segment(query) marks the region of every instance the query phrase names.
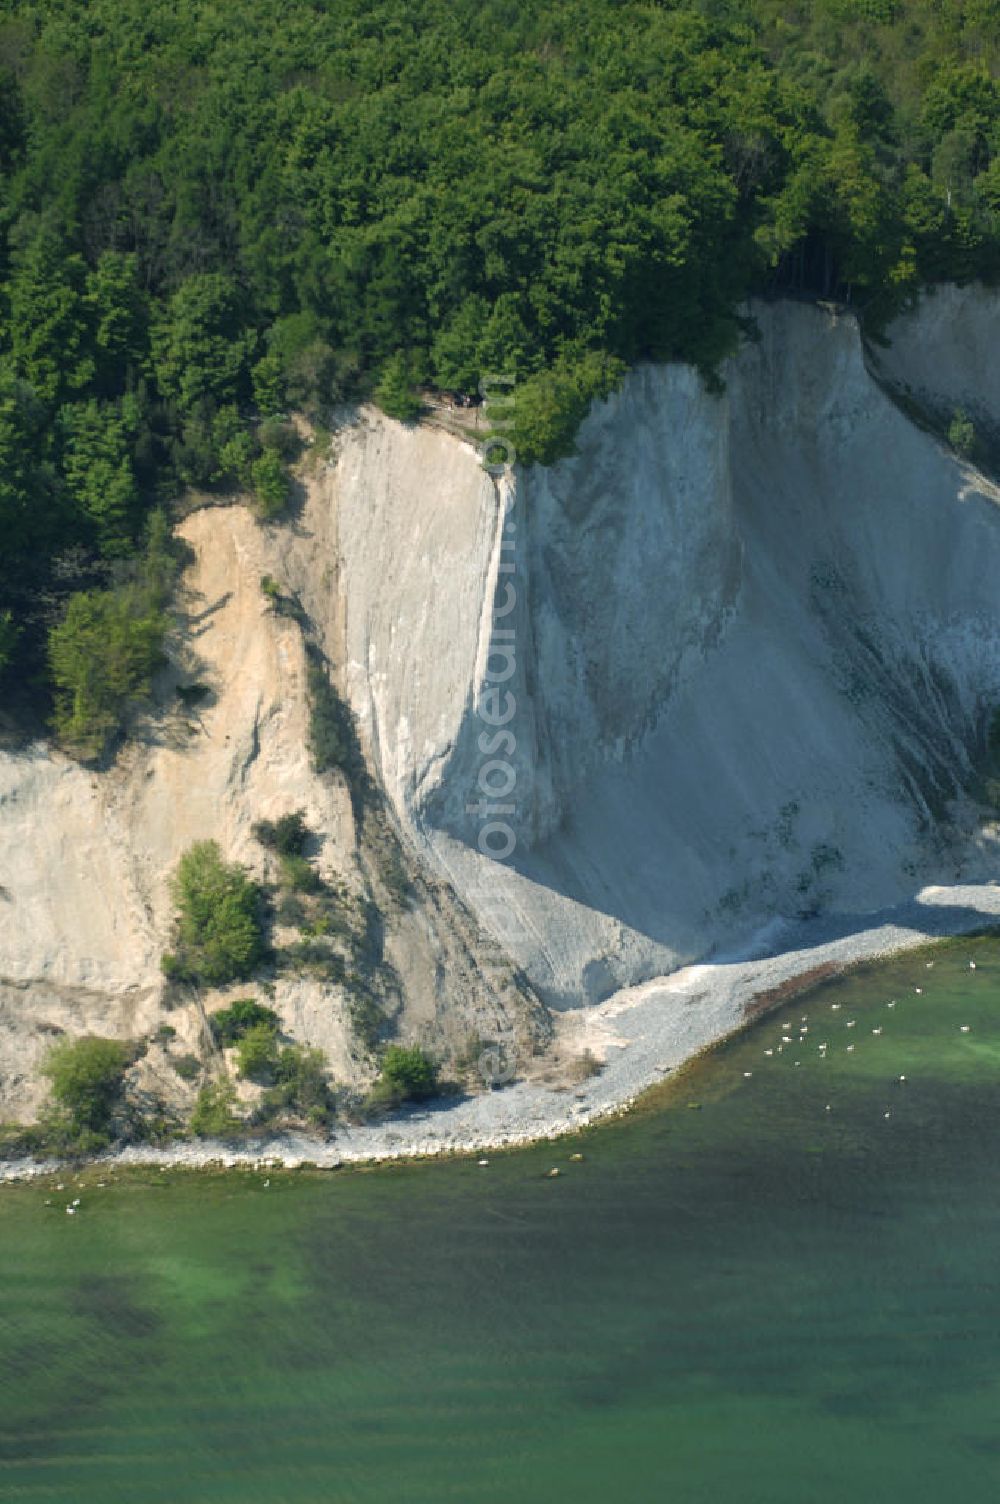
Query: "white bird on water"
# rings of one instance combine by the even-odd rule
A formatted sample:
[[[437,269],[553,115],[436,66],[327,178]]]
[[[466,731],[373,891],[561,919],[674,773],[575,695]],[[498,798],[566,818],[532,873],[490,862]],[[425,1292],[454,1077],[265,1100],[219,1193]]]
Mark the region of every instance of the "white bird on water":
[[[970,960],[969,965],[969,969],[973,970],[977,969],[976,963],[974,960]]]
[[[960,1027],[960,1032],[966,1034],[970,1032],[970,1026],[964,1025]]]
[[[914,991],[918,995],[922,995],[923,989],[919,987],[915,987]]]

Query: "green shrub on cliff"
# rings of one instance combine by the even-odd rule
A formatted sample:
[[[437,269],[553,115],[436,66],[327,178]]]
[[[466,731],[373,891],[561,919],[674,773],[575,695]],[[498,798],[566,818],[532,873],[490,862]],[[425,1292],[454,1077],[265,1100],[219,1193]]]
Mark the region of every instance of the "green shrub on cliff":
[[[277,1029],[279,1021],[277,1015],[273,1010],[251,998],[237,999],[228,1009],[219,1010],[210,1016],[209,1023],[216,1042],[224,1047],[238,1042],[251,1029],[263,1024],[273,1030]]]
[[[266,449],[250,466],[252,487],[259,517],[268,521],[275,519],[283,512],[291,495],[291,481],[281,455],[274,449]]]
[[[178,567],[177,552],[162,512],[152,517],[143,559],[129,567],[125,580],[110,589],[80,591],[70,596],[63,619],[49,630],[49,664],[55,691],[54,729],[63,747],[81,757],[97,757],[122,728],[129,705],[150,695],[152,675],[161,662],[168,621],[165,609]]]
[[[563,360],[550,369],[530,377],[516,387],[513,417],[509,430],[497,427],[497,463],[503,463],[503,435],[509,431],[511,443],[520,461],[551,464],[574,453],[575,435],[593,400],[607,397],[620,383],[625,373],[624,363],[592,352],[575,360]],[[487,452],[488,463],[493,457]]]
[[[361,804],[368,790],[367,770],[351,709],[329,681],[328,675],[320,660],[314,656],[310,660],[307,672],[307,687],[310,710],[308,744],[314,770],[320,774],[337,768],[346,777],[356,804]]]
[[[276,850],[280,856],[301,856],[309,837],[309,829],[305,819],[305,811],[301,809],[281,815],[276,821],[259,821],[252,826],[252,833],[255,839],[266,848]]]
[[[278,1048],[276,1030],[267,1021],[251,1026],[238,1042],[236,1048],[237,1069],[240,1076],[253,1081],[272,1081],[278,1060]]]
[[[976,448],[976,432],[973,424],[962,409],[957,409],[949,425],[947,436],[949,444],[964,458],[971,458]]]
[[[50,1080],[52,1098],[56,1109],[55,1123],[65,1131],[71,1140],[86,1140],[86,1148],[92,1149],[107,1141],[107,1132],[112,1112],[120,1096],[125,1070],[129,1061],[129,1049],[119,1041],[95,1036],[86,1036],[78,1039],[63,1039],[53,1046],[43,1065],[43,1074]]]
[[[159,662],[166,621],[162,611],[142,592],[128,588],[120,590],[81,592],[71,597],[64,619],[51,632],[49,650],[51,669],[57,693],[53,724],[63,747],[85,758],[97,757],[120,726],[128,703],[149,694],[152,674]]]
[[[266,1113],[289,1112],[305,1118],[315,1126],[326,1123],[333,1113],[334,1099],[326,1078],[325,1057],[321,1050],[289,1044],[281,1050],[274,1067],[275,1084],[265,1095],[264,1109]]]
[[[224,863],[217,843],[210,840],[197,843],[184,854],[172,883],[172,893],[179,911],[175,924],[175,950],[163,958],[163,970],[170,980],[215,986],[250,977],[265,958],[266,948],[261,919],[262,893],[239,865]]]
[[[409,1047],[390,1045],[385,1051],[381,1063],[381,1074],[366,1098],[365,1105],[367,1110],[376,1112],[411,1101],[420,1101],[434,1095],[438,1088],[438,1068],[428,1054],[418,1046]]]
[[[233,1111],[236,1098],[235,1089],[230,1081],[217,1081],[206,1085],[199,1091],[190,1121],[190,1131],[199,1137],[229,1137],[241,1127],[240,1120]]]

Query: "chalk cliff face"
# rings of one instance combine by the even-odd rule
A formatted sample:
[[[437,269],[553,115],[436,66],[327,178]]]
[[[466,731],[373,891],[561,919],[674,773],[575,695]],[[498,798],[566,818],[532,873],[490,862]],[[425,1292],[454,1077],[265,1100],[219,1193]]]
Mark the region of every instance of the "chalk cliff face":
[[[0,1117],[29,1117],[42,1096],[38,1065],[55,1032],[149,1036],[166,1019],[177,1041],[151,1047],[139,1071],[149,1091],[181,1104],[193,1093],[174,1073],[170,1054],[206,1046],[202,1002],[164,1012],[159,960],[171,933],[169,878],[186,846],[207,836],[263,877],[268,859],[251,835],[252,822],[302,807],[319,838],[317,866],[349,896],[374,898],[383,914],[382,957],[400,1033],[446,1053],[468,1038],[544,1035],[529,985],[496,958],[506,952],[550,1005],[578,1006],[712,952],[741,946],[785,917],[879,909],[930,883],[989,873],[997,845],[975,797],[988,717],[1000,702],[1000,516],[995,488],[935,436],[934,426],[962,406],[987,436],[1000,421],[1000,392],[993,363],[1000,299],[946,289],[898,325],[892,345],[864,350],[854,320],[796,304],[756,308],[760,336],[727,365],[724,392],[712,395],[687,367],[640,368],[586,419],[572,460],[491,477],[473,445],[430,425],[410,429],[367,410],[346,424],[294,523],[262,530],[241,506],[196,512],[181,528],[193,552],[159,707],[108,773],[85,771],[44,745],[0,753]],[[412,883],[409,902],[394,903],[343,778],[315,776],[307,758],[306,650],[299,622],[273,613],[259,583],[266,572],[300,600],[313,639],[352,706]],[[291,1037],[323,1046],[338,1079],[363,1082],[372,1066],[351,1030],[350,999],[337,987],[285,975],[273,1000]],[[178,709],[176,683],[198,679],[212,692],[196,710]]]
[[[172,1067],[181,1054],[209,1052],[204,1010],[260,989],[248,984],[165,1005],[160,956],[169,948],[173,907],[168,884],[181,855],[193,842],[209,838],[263,880],[273,876],[267,855],[251,835],[253,823],[301,808],[319,843],[314,865],[345,897],[345,907],[368,897],[379,909],[379,955],[371,957],[373,981],[403,1037],[418,1037],[443,1055],[473,1034],[521,1037],[532,1010],[510,977],[488,972],[493,949],[444,884],[412,870],[410,899],[397,902],[380,875],[378,842],[358,828],[347,783],[338,773],[319,778],[309,767],[305,645],[298,622],[274,613],[260,586],[262,574],[291,576],[300,550],[313,560],[317,587],[335,600],[324,556],[310,547],[308,510],[296,530],[262,530],[245,508],[237,506],[195,512],[180,528],[194,558],[183,578],[169,667],[159,688],[159,705],[107,773],[86,770],[44,745],[0,754],[0,1121],[30,1118],[45,1091],[38,1067],[59,1033],[148,1038],[165,1022],[176,1032],[173,1041],[152,1045],[138,1069],[138,1085],[152,1097],[183,1109],[195,1094]],[[305,975],[284,975],[269,998],[290,1038],[323,1048],[339,1083],[371,1079],[372,1062],[354,1034],[346,989]],[[177,706],[176,683],[202,683],[210,693],[192,709]]]
[[[576,458],[489,483],[472,447],[384,420],[348,433],[328,487],[338,520],[347,689],[402,820],[552,1004],[574,1005],[743,940],[773,919],[820,911],[859,912],[889,904],[928,882],[989,869],[994,844],[970,798],[986,716],[1000,700],[1000,525],[994,489],[891,400],[869,369],[855,321],[796,304],[757,308],[760,337],[728,364],[724,394],[711,396],[685,367],[641,368],[585,422]],[[937,408],[972,403],[962,372],[987,368],[988,321],[963,315],[956,350],[950,316],[975,294],[943,293],[902,327],[898,349],[877,352],[896,385],[935,386]],[[493,789],[507,833],[485,830],[481,788]],[[986,384],[977,411],[996,413],[999,396]]]
[[[905,401],[918,417],[923,414],[945,427],[959,409],[971,419],[990,450],[994,469],[1000,452],[1000,364],[995,357],[1000,339],[1000,300],[994,291],[975,285],[962,288],[947,284],[924,297],[918,307],[893,323],[888,342],[872,342],[867,352],[869,367],[887,387]]]

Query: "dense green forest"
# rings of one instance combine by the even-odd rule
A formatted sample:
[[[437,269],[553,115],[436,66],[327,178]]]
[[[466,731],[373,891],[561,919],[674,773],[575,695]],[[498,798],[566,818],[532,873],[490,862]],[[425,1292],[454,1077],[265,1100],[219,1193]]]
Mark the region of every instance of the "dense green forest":
[[[517,378],[517,450],[525,461],[564,453],[587,402],[637,359],[687,358],[710,377],[741,333],[737,309],[748,292],[813,294],[849,301],[877,324],[928,280],[995,276],[1000,266],[1000,3],[996,0],[533,0],[245,0],[238,5],[201,0],[0,0],[0,666],[6,695],[52,696],[67,740],[96,695],[103,737],[121,700],[147,683],[163,624],[164,541],[149,520],[185,489],[255,487],[272,510],[283,498],[281,415],[298,408],[323,419],[338,401],[371,394],[396,416],[413,415],[420,386],[474,392],[483,373]]]

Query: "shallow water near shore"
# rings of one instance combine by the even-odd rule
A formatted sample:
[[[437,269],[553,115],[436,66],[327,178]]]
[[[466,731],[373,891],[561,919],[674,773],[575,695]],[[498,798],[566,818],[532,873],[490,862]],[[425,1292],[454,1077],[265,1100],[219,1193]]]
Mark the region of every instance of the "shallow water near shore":
[[[1000,1480],[1000,941],[978,938],[907,955],[804,994],[687,1069],[625,1121],[535,1149],[474,1160],[326,1174],[98,1172],[0,1188],[0,1499],[188,1504],[385,1504],[391,1501],[676,1501],[680,1504],[876,1504],[992,1501]]]

